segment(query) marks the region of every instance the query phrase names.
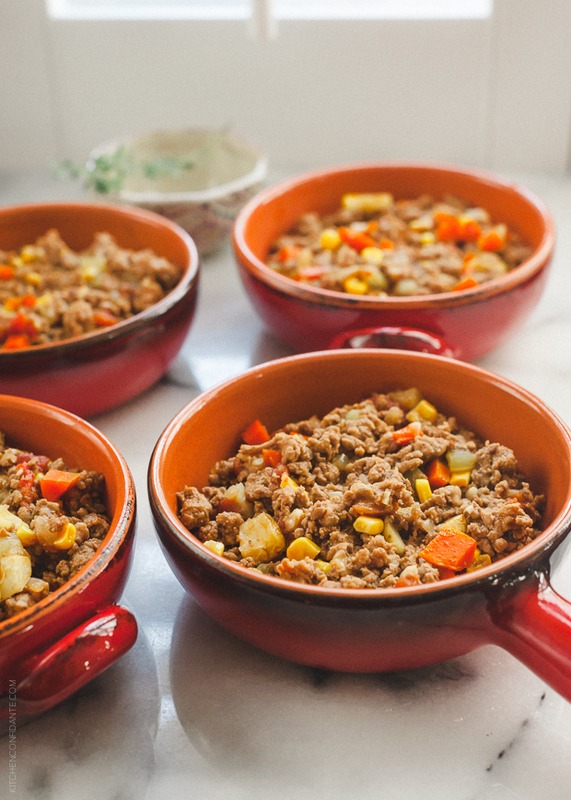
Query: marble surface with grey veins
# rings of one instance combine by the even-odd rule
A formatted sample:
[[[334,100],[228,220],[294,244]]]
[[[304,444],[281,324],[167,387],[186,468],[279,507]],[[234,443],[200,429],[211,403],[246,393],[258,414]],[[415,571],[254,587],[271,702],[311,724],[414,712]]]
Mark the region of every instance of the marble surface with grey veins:
[[[263,329],[241,286],[229,245],[203,262],[198,313],[185,345],[167,376],[143,395],[120,408],[91,420],[120,448],[134,475],[138,494],[139,516],[134,564],[123,601],[135,613],[141,630],[137,644],[124,658],[61,706],[18,728],[15,793],[9,788],[7,738],[0,739],[0,797],[30,800],[291,800],[571,800],[571,706],[505,651],[489,646],[463,657],[428,668],[392,674],[352,675],[309,669],[267,655],[225,633],[183,591],[162,556],[152,524],[146,490],[146,469],[155,441],[174,414],[197,394],[252,365],[290,352]],[[537,175],[517,176],[548,203],[556,219],[558,245],[546,293],[531,317],[505,346],[478,362],[535,392],[571,425],[571,179]],[[74,199],[71,188],[42,175],[0,175],[0,205],[33,200]],[[571,556],[566,556],[553,580],[556,589],[571,600]]]

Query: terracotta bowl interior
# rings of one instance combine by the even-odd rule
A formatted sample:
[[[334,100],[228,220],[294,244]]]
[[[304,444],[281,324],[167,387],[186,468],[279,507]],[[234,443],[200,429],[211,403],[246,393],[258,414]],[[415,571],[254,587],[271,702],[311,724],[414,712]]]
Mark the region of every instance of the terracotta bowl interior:
[[[329,213],[339,207],[341,196],[347,192],[389,191],[398,199],[414,198],[425,193],[438,197],[451,193],[489,211],[493,219],[507,224],[509,228],[520,234],[535,250],[546,240],[546,210],[540,201],[524,188],[478,171],[463,171],[459,168],[412,164],[356,164],[319,171],[287,180],[262,192],[246,206],[238,219],[236,236],[239,248],[244,243],[254,257],[264,263],[271,244],[278,235],[286,232],[301,215],[308,212]]]
[[[241,441],[240,433],[256,418],[262,419],[270,432],[289,422],[306,418],[312,414],[323,415],[338,405],[355,402],[375,392],[415,386],[443,413],[454,416],[482,437],[511,447],[533,489],[546,495],[545,525],[556,525],[529,546],[534,548],[552,534],[571,507],[571,438],[562,423],[533,396],[501,378],[470,365],[429,355],[389,351],[348,351],[342,350],[296,356],[265,364],[202,395],[181,411],[165,432],[158,446],[154,488],[157,498],[178,538],[195,541],[176,518],[176,492],[186,485],[205,486],[213,463],[234,454]]]
[[[116,238],[120,246],[135,249],[153,248],[157,253],[183,266],[188,263],[188,254],[184,240],[169,223],[165,224],[161,218],[138,210],[103,204],[62,203],[58,204],[18,206],[0,209],[0,248],[7,250],[31,243],[51,228],[57,228],[65,242],[73,249],[80,250],[90,245],[96,232],[108,232]]]

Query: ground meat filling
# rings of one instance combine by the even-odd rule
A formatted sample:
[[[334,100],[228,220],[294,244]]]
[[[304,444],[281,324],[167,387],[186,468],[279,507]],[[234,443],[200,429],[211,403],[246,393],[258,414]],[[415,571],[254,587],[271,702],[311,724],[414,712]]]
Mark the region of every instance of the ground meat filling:
[[[120,248],[109,233],[97,233],[89,249],[76,253],[63,241],[58,231],[52,228],[34,244],[26,245],[18,251],[7,252],[0,250],[0,349],[11,350],[63,340],[113,325],[142,311],[158,302],[179,282],[182,272],[179,267],[149,250],[136,251]]]
[[[520,473],[512,450],[500,444],[480,440],[451,417],[444,416],[414,388],[375,396],[334,410],[321,419],[315,417],[288,425],[270,437],[258,420],[255,437],[249,428],[236,455],[215,465],[206,488],[186,487],[178,493],[179,514],[184,526],[215,552],[243,566],[286,579],[315,585],[359,589],[407,586],[438,581],[490,565],[532,541],[540,532],[544,496],[534,494]]]
[[[105,502],[105,480],[101,474],[90,471],[69,470],[61,459],[53,460],[46,456],[34,454],[5,445],[4,436],[0,432],[0,621],[13,616],[32,606],[68,581],[91,559],[102,544],[110,525]]]
[[[267,262],[269,267],[294,280],[327,289],[356,295],[397,296],[425,295],[467,289],[505,274],[530,256],[532,250],[504,224],[493,221],[487,211],[451,195],[438,200],[428,195],[411,200],[396,200],[388,192],[344,194],[339,210],[323,216],[313,212],[303,215],[286,234],[280,236],[272,245]]]

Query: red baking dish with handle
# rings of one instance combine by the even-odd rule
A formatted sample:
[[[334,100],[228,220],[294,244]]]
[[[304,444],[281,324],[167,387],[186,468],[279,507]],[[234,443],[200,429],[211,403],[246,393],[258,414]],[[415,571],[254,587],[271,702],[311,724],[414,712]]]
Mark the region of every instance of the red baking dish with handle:
[[[537,397],[506,379],[478,367],[438,355],[382,349],[316,351],[262,364],[200,395],[179,412],[159,438],[149,467],[149,496],[158,536],[168,561],[183,586],[225,629],[266,651],[303,664],[344,671],[391,671],[419,667],[464,654],[488,643],[505,648],[571,701],[571,604],[553,589],[549,580],[568,543],[571,524],[571,433],[558,416]],[[229,457],[239,447],[242,431],[257,417],[272,431],[292,421],[326,413],[337,405],[356,402],[372,393],[415,386],[445,415],[454,415],[479,436],[511,447],[533,490],[546,496],[543,532],[532,543],[488,567],[436,583],[402,588],[353,590],[296,583],[245,568],[211,552],[183,526],[177,516],[176,492],[187,486],[203,487],[216,460]]]
[[[62,457],[68,466],[98,471],[105,476],[108,512],[111,524],[102,546],[79,572],[54,592],[24,611],[0,622],[0,718],[9,718],[15,707],[19,718],[42,712],[57,704],[94,678],[128,650],[137,639],[137,623],[131,611],[117,605],[129,572],[135,528],[136,500],[133,480],[125,461],[109,440],[92,425],[72,414],[52,406],[25,398],[0,395],[0,431],[5,432],[8,445],[53,458]]]
[[[239,213],[233,229],[233,246],[240,275],[252,304],[268,328],[296,352],[325,349],[340,335],[381,326],[413,328],[442,337],[459,359],[474,361],[504,343],[526,319],[541,297],[547,277],[555,240],[553,218],[543,201],[527,188],[493,173],[461,166],[416,162],[367,162],[332,166],[288,178],[258,193]],[[470,289],[423,296],[360,296],[334,291],[291,279],[266,266],[267,255],[274,241],[288,230],[300,216],[308,212],[331,213],[339,207],[342,195],[348,192],[370,192],[389,191],[398,199],[411,199],[427,193],[437,198],[452,194],[488,211],[496,221],[506,223],[511,230],[517,231],[532,249],[531,255],[517,267],[500,277]]]

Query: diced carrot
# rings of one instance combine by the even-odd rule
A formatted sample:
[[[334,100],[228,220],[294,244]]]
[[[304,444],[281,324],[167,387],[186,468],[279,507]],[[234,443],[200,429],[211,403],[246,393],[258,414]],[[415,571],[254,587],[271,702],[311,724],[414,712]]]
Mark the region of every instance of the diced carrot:
[[[63,471],[55,469],[50,469],[40,480],[40,486],[44,499],[51,501],[56,501],[70,488],[77,483],[82,473],[75,473]]]
[[[440,459],[437,458],[430,462],[424,470],[432,489],[440,488],[447,485],[450,480],[450,470],[447,464]]]
[[[460,229],[460,240],[466,242],[476,242],[482,233],[480,225],[475,220],[467,219],[463,220],[459,219]]]
[[[17,350],[26,348],[30,346],[30,341],[28,337],[24,334],[13,334],[8,336],[3,345],[4,350]]]
[[[341,227],[337,230],[342,241],[354,249],[360,252],[367,247],[374,247],[376,243],[367,233],[353,230],[351,228]]]
[[[374,233],[373,232],[378,229],[378,222],[374,220],[373,220],[368,223],[367,228],[365,232],[368,234]]]
[[[422,436],[421,423],[416,421],[410,423],[406,426],[400,429],[393,431],[393,438],[396,443],[401,445],[410,443],[418,436]]]
[[[466,277],[466,278],[457,283],[453,288],[452,291],[461,291],[478,286],[478,282],[474,278],[470,277]]]
[[[385,250],[394,249],[394,244],[390,239],[384,238],[386,239],[382,239],[378,244],[378,247]]]
[[[479,248],[483,251],[496,251],[501,249],[505,243],[504,239],[495,231],[492,230],[482,236],[478,241]]]
[[[10,312],[13,311],[17,311],[20,306],[21,302],[21,297],[10,297],[5,301],[4,306],[5,310]]]
[[[5,280],[12,278],[15,274],[15,269],[7,265],[0,265],[0,279]]]
[[[281,462],[281,453],[279,450],[269,449],[262,450],[262,455],[264,462],[267,466],[277,467]]]
[[[38,328],[32,319],[22,312],[20,312],[10,321],[9,332],[11,334],[25,334],[29,339],[33,340],[38,332]]]
[[[37,298],[34,295],[28,294],[21,297],[21,305],[30,308],[35,306],[37,302]]]
[[[301,246],[293,245],[289,245],[281,248],[278,253],[278,257],[279,261],[283,262],[295,260],[298,258],[302,250]]]
[[[439,573],[439,578],[440,580],[444,580],[449,579],[455,577],[456,573],[452,570],[448,568],[443,567],[439,567],[438,569]]]
[[[477,545],[473,538],[450,527],[443,527],[434,539],[424,548],[419,552],[419,556],[436,566],[456,571],[465,569],[473,561]]]
[[[117,316],[108,310],[103,308],[95,309],[93,316],[94,323],[98,327],[107,327],[115,324],[119,321]]]
[[[242,438],[245,443],[249,445],[258,445],[268,441],[270,437],[266,428],[260,421],[258,418],[242,433]]]
[[[468,266],[470,261],[474,258],[475,254],[476,253],[472,251],[468,251],[463,255],[464,268],[465,270]]]
[[[455,241],[460,238],[461,230],[461,224],[459,219],[455,216],[441,212],[435,215],[435,220],[437,224],[436,231],[437,238],[441,241]]]

